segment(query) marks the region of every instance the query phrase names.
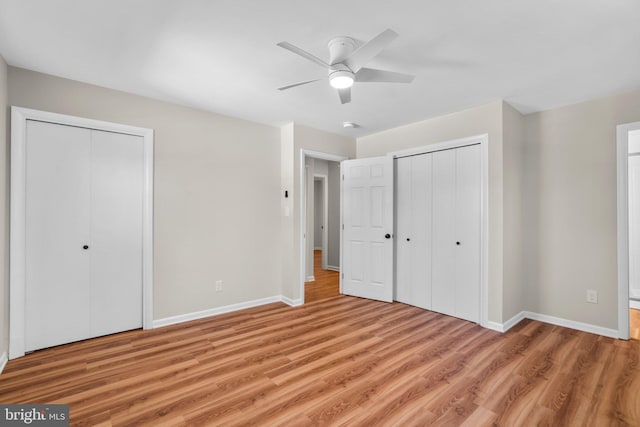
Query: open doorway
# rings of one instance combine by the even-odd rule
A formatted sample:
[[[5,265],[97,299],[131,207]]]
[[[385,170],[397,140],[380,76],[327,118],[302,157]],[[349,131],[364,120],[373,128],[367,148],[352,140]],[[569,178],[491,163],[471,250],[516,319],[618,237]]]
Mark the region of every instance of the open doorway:
[[[640,129],[628,132],[628,200],[629,218],[628,222],[629,228],[629,298],[630,320],[630,339],[640,339]]]
[[[304,168],[302,184],[303,193],[302,198],[303,205],[301,221],[303,254],[302,258],[303,294],[305,303],[340,295],[340,201],[341,179],[339,158],[318,153],[303,153]]]
[[[631,339],[640,340],[640,122],[617,126],[617,164],[618,178],[617,182],[618,210],[618,292],[619,337],[623,339]]]

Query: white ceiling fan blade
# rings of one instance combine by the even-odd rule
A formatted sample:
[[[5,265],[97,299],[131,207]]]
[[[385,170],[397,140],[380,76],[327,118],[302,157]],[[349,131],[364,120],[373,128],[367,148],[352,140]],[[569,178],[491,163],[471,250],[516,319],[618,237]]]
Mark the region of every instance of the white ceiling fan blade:
[[[306,81],[293,84],[278,88],[278,90],[282,91],[285,90],[295,87],[311,83],[322,80],[324,79],[313,79],[315,80]]]
[[[411,83],[415,76],[401,73],[383,70],[367,68],[361,68],[355,75],[355,82],[378,82],[401,83]]]
[[[349,87],[350,88],[338,89],[339,99],[340,97],[341,104],[345,104],[350,102],[351,100],[351,88]]]
[[[333,67],[324,61],[317,57],[287,42],[281,42],[277,44],[277,45],[296,54],[305,58],[323,67],[328,69],[332,69]]]
[[[356,72],[361,68],[369,61],[377,55],[389,44],[396,38],[399,37],[397,33],[390,29],[387,29],[363,45],[351,54],[343,63],[353,71]]]

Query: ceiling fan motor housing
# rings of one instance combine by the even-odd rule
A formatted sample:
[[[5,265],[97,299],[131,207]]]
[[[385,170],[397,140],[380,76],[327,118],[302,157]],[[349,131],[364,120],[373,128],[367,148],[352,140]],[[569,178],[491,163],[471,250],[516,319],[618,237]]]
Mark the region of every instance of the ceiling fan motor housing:
[[[355,40],[350,37],[344,36],[340,36],[331,39],[328,43],[328,46],[330,54],[330,65],[336,65],[342,63],[346,59],[347,59],[354,50],[356,46]],[[346,66],[343,67],[347,70],[349,69]]]

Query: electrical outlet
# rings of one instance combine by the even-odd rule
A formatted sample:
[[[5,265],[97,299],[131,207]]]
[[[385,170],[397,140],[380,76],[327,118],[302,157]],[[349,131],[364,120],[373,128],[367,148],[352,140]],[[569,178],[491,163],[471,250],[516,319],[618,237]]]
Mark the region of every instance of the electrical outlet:
[[[215,291],[218,292],[222,291],[222,287],[223,281],[221,280],[217,280],[215,283]]]
[[[595,290],[587,290],[587,294],[586,301],[589,303],[597,304],[598,302],[598,292]]]

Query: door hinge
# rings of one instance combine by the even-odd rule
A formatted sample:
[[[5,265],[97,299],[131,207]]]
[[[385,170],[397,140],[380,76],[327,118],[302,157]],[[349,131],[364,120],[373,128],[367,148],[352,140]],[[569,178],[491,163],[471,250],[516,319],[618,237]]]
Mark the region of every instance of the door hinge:
[[[342,224],[342,230],[344,230],[344,224]]]
[[[341,277],[344,278],[344,273],[341,273]]]
[[[343,173],[342,178],[343,181],[345,179],[345,175]]]

